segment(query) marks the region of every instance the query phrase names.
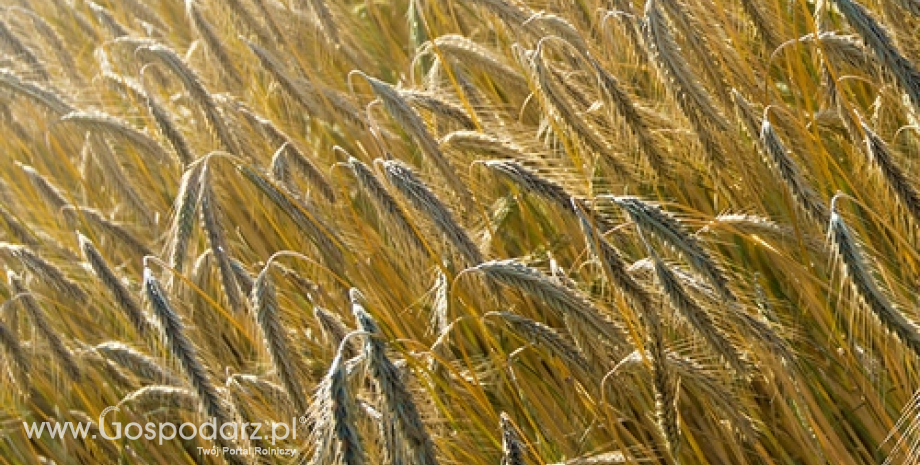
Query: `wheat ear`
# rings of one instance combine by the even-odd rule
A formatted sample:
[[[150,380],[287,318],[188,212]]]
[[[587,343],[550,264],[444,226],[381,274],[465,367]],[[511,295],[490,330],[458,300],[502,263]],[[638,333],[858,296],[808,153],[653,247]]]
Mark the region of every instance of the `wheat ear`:
[[[442,152],[436,140],[426,127],[421,117],[414,108],[412,108],[398,90],[391,85],[380,80],[366,75],[361,74],[371,85],[372,89],[394,121],[408,134],[430,162],[438,169],[458,196],[466,202],[470,202],[473,197],[467,186],[457,173]]]
[[[701,84],[695,80],[694,75],[676,43],[657,5],[657,0],[648,0],[645,7],[644,36],[653,62],[661,78],[697,134],[711,162],[717,167],[724,165],[725,160],[718,143],[717,133],[728,133],[729,126]]]
[[[23,266],[44,283],[76,303],[80,304],[85,303],[88,299],[86,292],[74,282],[67,278],[62,270],[39,255],[27,246],[0,242],[0,256],[6,256],[17,259],[21,262]]]
[[[160,333],[172,355],[176,357],[194,391],[203,412],[216,419],[217,423],[222,425],[232,420],[225,402],[221,398],[217,390],[212,383],[205,368],[200,361],[195,348],[185,333],[185,327],[178,314],[172,307],[163,289],[145,262],[143,281],[144,294],[159,324]],[[247,463],[242,459],[233,455],[227,455],[227,461],[233,465],[243,465]],[[226,447],[236,447],[218,435],[217,442]]]
[[[205,162],[200,175],[198,204],[200,209],[202,226],[206,233],[212,254],[217,263],[221,279],[221,284],[230,306],[234,311],[242,311],[244,307],[234,271],[230,261],[228,247],[220,223],[220,211],[212,185],[213,181],[210,168]]]
[[[114,272],[109,266],[91,241],[81,234],[77,233],[81,251],[95,274],[113,296],[116,302],[139,335],[146,336],[153,333],[152,326],[140,305]]]
[[[356,292],[351,292],[352,308],[359,328],[369,334],[365,339],[364,352],[372,376],[384,402],[384,422],[392,422],[393,430],[398,438],[389,452],[395,462],[405,453],[410,462],[422,465],[438,465],[434,444],[427,431],[416,406],[397,369],[386,355],[386,347],[381,339],[383,335],[374,320],[358,301]]]
[[[513,422],[507,413],[501,411],[499,424],[502,435],[502,449],[503,455],[501,461],[501,465],[525,465],[525,461],[524,457],[526,448],[521,439]]]
[[[164,384],[178,386],[184,382],[178,378],[168,369],[160,365],[157,360],[123,343],[115,341],[102,342],[93,348],[96,352],[144,380],[159,384]]]
[[[893,155],[884,141],[860,118],[867,153],[873,166],[879,171],[891,190],[897,197],[904,209],[908,211],[915,221],[920,222],[920,193],[915,189],[906,173],[896,164]]]
[[[201,188],[201,174],[204,164],[198,164],[187,169],[180,180],[180,184],[173,207],[173,217],[170,228],[170,239],[168,243],[169,266],[180,272],[185,268],[189,245],[194,227],[199,195]]]
[[[205,116],[205,121],[208,128],[216,137],[226,151],[236,154],[240,154],[238,141],[228,127],[217,107],[211,94],[205,87],[195,72],[170,48],[162,44],[154,43],[140,46],[135,53],[138,57],[147,60],[156,60],[165,66],[177,76],[183,84],[191,97],[200,107]]]
[[[347,381],[347,372],[343,358],[349,338],[347,336],[340,344],[336,354],[326,374],[319,384],[311,406],[309,416],[314,426],[311,437],[315,445],[313,455],[309,461],[309,465],[331,465],[337,463],[348,465],[365,465],[366,456],[359,432],[355,423],[356,415],[353,396],[349,392]]]
[[[849,284],[869,310],[874,314],[886,329],[897,336],[900,341],[916,354],[920,356],[920,329],[917,324],[909,320],[899,309],[894,306],[879,287],[866,262],[853,234],[837,211],[835,203],[839,198],[839,194],[831,201],[831,214],[829,230],[828,234],[837,255],[843,265],[843,270]]]
[[[11,289],[18,297],[18,302],[26,312],[37,331],[48,343],[52,353],[61,365],[67,375],[75,382],[81,381],[83,374],[72,353],[64,344],[61,335],[51,325],[47,315],[38,302],[34,295],[25,286],[21,278],[11,271],[7,272],[8,279]]]
[[[569,316],[580,324],[615,346],[623,346],[628,340],[623,330],[616,324],[608,320],[592,305],[582,295],[555,282],[536,269],[527,266],[515,260],[487,261],[472,268],[483,273],[489,278],[495,281],[523,291],[555,311],[561,316]]]
[[[286,332],[279,315],[280,309],[277,299],[276,289],[269,276],[270,260],[256,278],[251,294],[252,306],[256,314],[257,323],[261,329],[265,346],[284,386],[290,398],[299,412],[306,412],[308,407],[305,398],[305,392],[300,381],[300,371],[296,363],[294,352],[290,350]]]
[[[915,110],[920,112],[920,74],[909,59],[900,52],[884,27],[860,4],[852,0],[834,0],[834,2],[850,24],[862,38],[866,45],[877,57],[881,65],[890,72],[902,90],[907,95]]]
[[[738,300],[728,285],[728,280],[717,263],[703,247],[695,237],[689,233],[680,221],[676,217],[657,206],[645,202],[637,197],[608,197],[625,210],[632,220],[645,230],[652,233],[680,252],[696,270],[704,275],[711,283],[722,297],[729,301],[734,302]]]
[[[430,219],[444,236],[456,249],[464,259],[468,266],[473,266],[484,261],[483,254],[469,236],[465,229],[455,220],[453,215],[434,193],[419,178],[406,164],[395,160],[387,160],[381,162],[388,180],[416,209]]]

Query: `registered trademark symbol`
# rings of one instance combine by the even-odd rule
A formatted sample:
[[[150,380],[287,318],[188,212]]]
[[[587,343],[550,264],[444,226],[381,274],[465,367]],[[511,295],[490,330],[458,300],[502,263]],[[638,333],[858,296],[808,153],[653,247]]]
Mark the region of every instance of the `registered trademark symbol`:
[[[299,422],[302,424],[306,424],[308,421],[308,420],[307,416],[302,416],[299,418]]]

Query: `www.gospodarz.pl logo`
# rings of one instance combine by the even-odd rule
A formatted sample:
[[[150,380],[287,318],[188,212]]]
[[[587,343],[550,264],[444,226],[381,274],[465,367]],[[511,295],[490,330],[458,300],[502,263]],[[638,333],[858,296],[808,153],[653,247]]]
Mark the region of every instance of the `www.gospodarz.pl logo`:
[[[269,441],[274,446],[277,441],[296,440],[298,417],[293,417],[289,423],[281,422],[231,422],[218,425],[216,419],[212,418],[198,425],[188,422],[179,424],[168,422],[159,423],[149,422],[143,424],[135,422],[124,424],[117,422],[106,423],[105,418],[110,413],[119,411],[119,407],[111,406],[102,411],[98,418],[98,436],[108,440],[119,440],[123,439],[156,441],[160,445],[167,441],[179,438],[186,440],[198,438],[213,441],[219,438],[227,441],[260,440]],[[54,423],[44,422],[36,423],[22,422],[27,435],[31,439],[39,439],[46,434],[52,438],[97,438],[97,434],[90,433],[93,429],[91,423],[72,422]],[[241,448],[215,447],[208,448],[199,447],[199,453],[207,455],[295,455],[297,449]],[[303,423],[306,418],[300,418],[298,422]]]

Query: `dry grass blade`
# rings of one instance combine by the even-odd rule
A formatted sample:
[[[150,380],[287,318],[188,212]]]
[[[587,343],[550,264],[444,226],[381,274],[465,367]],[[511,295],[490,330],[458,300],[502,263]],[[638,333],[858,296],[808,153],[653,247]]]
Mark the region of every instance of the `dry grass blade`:
[[[79,244],[84,257],[90,265],[94,273],[113,296],[116,302],[139,335],[146,336],[153,333],[152,325],[131,292],[125,286],[114,271],[108,265],[93,243],[83,235],[78,233]]]
[[[828,234],[837,255],[842,263],[847,281],[863,303],[878,319],[886,329],[895,335],[908,348],[916,354],[920,356],[920,328],[893,305],[880,288],[870,271],[870,266],[866,263],[855,238],[842,218],[836,210],[835,203],[840,197],[835,197],[831,204],[831,214],[829,230]]]
[[[26,312],[32,324],[39,334],[48,342],[51,352],[61,365],[65,373],[75,382],[81,381],[83,374],[71,351],[66,347],[60,334],[52,327],[47,315],[40,305],[35,297],[25,286],[20,277],[9,270],[7,274],[10,287],[17,297],[17,301]]]
[[[279,314],[280,310],[275,287],[269,277],[270,267],[268,263],[256,279],[251,293],[252,305],[255,312],[258,325],[261,329],[265,346],[281,380],[290,398],[293,402],[298,412],[306,412],[308,407],[305,400],[305,392],[300,381],[301,371],[296,363],[295,352],[291,350],[286,331]]]
[[[466,231],[454,218],[450,211],[406,164],[394,160],[381,161],[385,172],[389,181],[402,195],[406,197],[415,208],[426,216],[436,225],[438,229],[457,250],[464,259],[467,266],[473,266],[484,261],[483,255],[479,248],[472,240]]]
[[[503,260],[482,263],[472,268],[483,273],[489,278],[495,281],[523,291],[555,311],[561,316],[568,315],[590,331],[609,342],[615,346],[623,346],[628,339],[622,330],[614,323],[608,320],[582,296],[575,291],[558,284],[539,271],[514,260]]]
[[[359,328],[369,334],[365,339],[364,354],[368,361],[368,367],[383,400],[383,424],[392,423],[395,436],[393,444],[387,444],[388,452],[393,463],[402,463],[401,460],[408,459],[410,463],[416,463],[420,465],[438,465],[434,444],[427,431],[413,399],[401,378],[399,371],[386,355],[386,346],[381,339],[383,335],[374,320],[360,304],[353,289],[352,294],[352,309]]]

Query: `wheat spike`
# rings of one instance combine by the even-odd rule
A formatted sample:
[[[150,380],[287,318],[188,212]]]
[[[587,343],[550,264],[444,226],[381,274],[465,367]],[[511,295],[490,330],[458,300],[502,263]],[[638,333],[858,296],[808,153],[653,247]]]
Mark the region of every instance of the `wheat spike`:
[[[469,236],[465,229],[455,220],[453,214],[407,165],[395,160],[380,161],[388,180],[402,195],[406,197],[415,208],[431,220],[448,241],[453,245],[464,259],[468,266],[473,266],[484,261],[483,254]]]
[[[290,344],[279,314],[280,309],[274,284],[271,282],[269,274],[270,268],[268,263],[256,278],[251,294],[252,306],[256,314],[257,323],[261,329],[265,346],[285,388],[292,401],[299,412],[306,412],[307,405],[304,397],[305,393],[300,381],[301,374],[295,359],[294,352],[289,349]]]
[[[422,465],[438,465],[434,444],[427,431],[416,406],[401,378],[397,369],[386,355],[385,345],[381,339],[383,335],[374,320],[358,301],[354,288],[351,293],[352,307],[359,328],[369,334],[365,339],[364,354],[368,360],[370,372],[383,399],[384,406],[383,411],[383,423],[392,422],[394,431],[397,437],[388,452],[392,455],[391,460],[395,463],[401,463],[402,457],[408,457],[411,463]]]
[[[347,338],[340,343],[336,354],[326,374],[319,384],[311,406],[309,416],[314,426],[310,437],[315,446],[313,454],[309,461],[309,465],[331,465],[339,463],[346,465],[364,465],[366,461],[365,451],[355,421],[356,415],[353,396],[348,389],[345,364],[342,357],[348,343]]]
[[[164,65],[178,77],[185,87],[191,98],[198,104],[205,116],[205,121],[209,129],[217,138],[224,150],[236,154],[240,154],[238,141],[228,127],[217,107],[211,94],[205,87],[201,80],[197,75],[173,50],[166,46],[158,43],[144,44],[136,49],[135,55],[144,60],[156,61]]]
[[[525,456],[525,446],[521,440],[517,432],[516,427],[508,414],[501,411],[500,418],[500,427],[502,434],[502,449],[503,453],[501,465],[525,465],[524,454]]]
[[[895,335],[908,348],[916,354],[920,356],[920,328],[906,317],[899,309],[894,306],[879,287],[858,247],[856,240],[849,228],[835,208],[835,203],[840,197],[835,197],[831,203],[831,214],[828,234],[837,256],[842,263],[847,281],[868,309],[875,315],[885,328]]]
[[[705,90],[695,78],[667,26],[666,22],[657,5],[657,0],[648,0],[645,8],[644,27],[644,35],[652,60],[661,78],[697,134],[709,158],[709,162],[718,168],[726,163],[718,142],[717,133],[728,133],[729,126]]]
[[[144,336],[152,333],[152,326],[140,305],[114,272],[108,265],[93,243],[82,234],[78,233],[78,239],[81,251],[95,274],[113,296],[116,302],[139,335]]]
[[[556,283],[537,270],[529,267],[515,260],[502,260],[481,263],[473,268],[483,273],[492,280],[518,289],[528,294],[557,312],[561,316],[568,315],[576,320],[582,325],[594,331],[596,335],[606,340],[615,346],[622,346],[627,340],[626,336],[623,331],[618,325],[608,320],[592,305],[576,292]]]
[[[864,135],[865,149],[873,166],[880,172],[890,188],[895,194],[903,207],[916,221],[920,221],[920,194],[911,183],[906,173],[896,163],[893,156],[886,143],[860,118],[861,127]]]
[[[866,45],[876,56],[883,67],[890,72],[901,89],[908,97],[913,106],[915,111],[920,112],[920,74],[910,60],[898,49],[886,30],[862,5],[852,0],[833,0],[837,7],[857,33],[861,36]]]
[[[210,168],[206,163],[201,170],[199,185],[198,203],[201,215],[201,222],[206,233],[212,254],[217,263],[221,279],[221,284],[230,307],[235,311],[242,311],[244,306],[240,294],[235,274],[230,261],[228,247],[220,222],[220,208],[216,201],[215,194],[212,187],[213,182]]]
[[[731,302],[736,302],[738,299],[728,285],[728,280],[716,262],[693,235],[691,235],[677,218],[657,206],[645,202],[635,197],[608,197],[626,211],[630,217],[634,221],[642,228],[652,233],[663,240],[682,253],[694,269],[703,274],[712,284],[722,297]]]
[[[64,344],[62,337],[51,325],[47,315],[40,305],[34,295],[25,286],[21,278],[12,271],[8,271],[7,275],[11,289],[18,297],[18,302],[28,315],[32,324],[43,338],[47,340],[51,351],[69,377],[76,382],[81,381],[83,374],[72,353]]]
[[[81,287],[66,277],[63,271],[52,263],[43,258],[34,251],[24,245],[0,242],[0,252],[3,256],[17,259],[28,270],[44,283],[79,305],[85,303],[89,297]]]
[[[401,240],[423,256],[428,256],[428,249],[424,240],[420,237],[419,233],[395,198],[389,193],[369,167],[355,158],[349,157],[348,163],[361,187],[377,206],[378,212],[386,216],[388,220],[385,224],[392,225],[392,230]]]

